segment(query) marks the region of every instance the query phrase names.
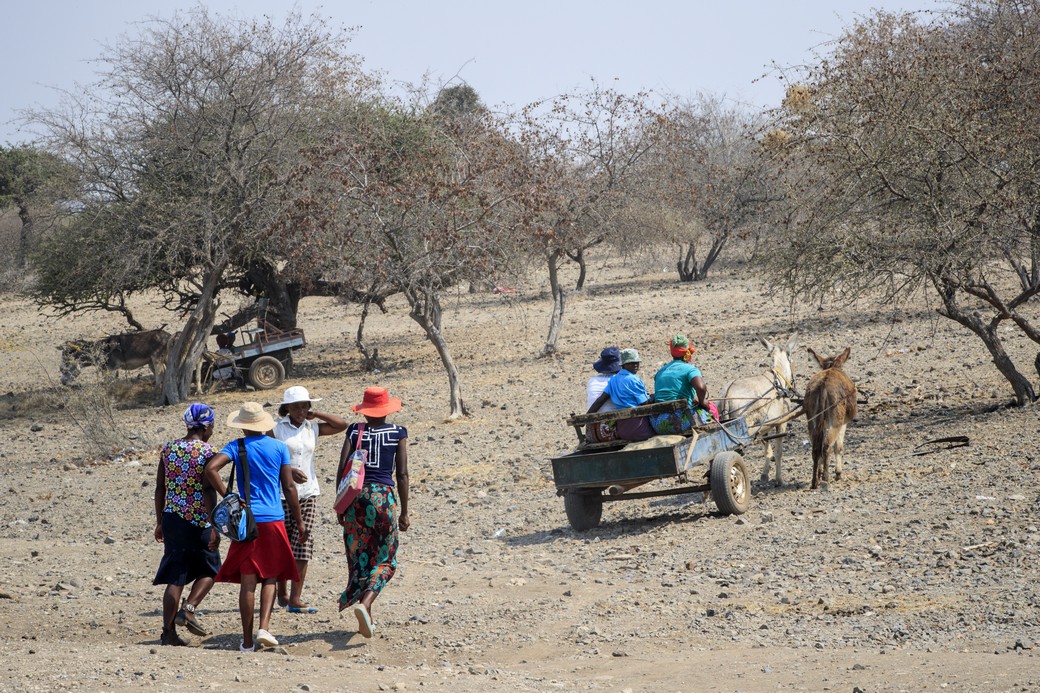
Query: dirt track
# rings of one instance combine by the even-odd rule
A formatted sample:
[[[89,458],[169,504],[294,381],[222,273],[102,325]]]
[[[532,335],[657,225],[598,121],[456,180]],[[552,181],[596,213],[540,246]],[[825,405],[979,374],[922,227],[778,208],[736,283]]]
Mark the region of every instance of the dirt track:
[[[57,345],[63,337],[93,337],[121,327],[109,315],[50,321],[24,300],[7,295],[0,337],[5,366],[0,394],[0,422],[7,442],[0,456],[8,487],[0,512],[0,651],[6,660],[0,690],[129,689],[149,685],[168,690],[659,690],[902,690],[1009,691],[1040,689],[1040,587],[1038,581],[1037,408],[1002,408],[1011,396],[979,343],[922,307],[912,310],[786,309],[755,285],[732,273],[693,287],[664,274],[633,278],[630,268],[594,268],[588,291],[571,297],[558,359],[536,359],[550,307],[539,287],[525,288],[511,304],[501,295],[460,296],[444,320],[473,416],[448,424],[446,381],[434,351],[400,309],[371,319],[367,334],[387,363],[382,374],[362,374],[352,345],[357,313],[324,300],[305,300],[301,320],[309,341],[291,383],[307,385],[327,409],[346,415],[366,384],[379,383],[406,402],[397,420],[409,428],[412,450],[412,530],[403,536],[399,572],[376,605],[377,638],[365,642],[334,605],[347,573],[331,511],[324,515],[308,580],[308,597],[322,610],[315,616],[276,613],[272,628],[285,647],[274,653],[239,655],[235,587],[218,584],[201,609],[216,635],[190,649],[158,647],[160,588],[150,584],[162,550],[151,538],[155,444],[178,433],[179,408],[129,404],[115,413],[139,451],[112,459],[90,455],[63,402],[69,395],[57,385]],[[853,346],[847,370],[869,401],[848,433],[846,476],[823,492],[810,492],[804,420],[794,423],[785,447],[787,485],[779,489],[757,480],[765,459],[758,448],[745,453],[755,481],[751,511],[737,519],[686,496],[608,504],[601,527],[579,535],[570,529],[552,485],[549,458],[574,444],[562,418],[583,408],[583,384],[600,349],[611,342],[641,350],[646,382],[666,356],[666,338],[677,330],[689,333],[710,388],[766,368],[758,335],[784,337],[797,330],[802,344],[828,354]],[[206,399],[224,414],[246,399],[276,400],[279,392],[220,392]],[[913,456],[921,442],[950,435],[969,435],[970,446]],[[319,462],[329,488],[339,441],[321,440]],[[795,357],[796,384],[802,387],[813,367],[802,346]],[[1015,341],[1010,350],[1025,368],[1036,349]],[[222,445],[233,433],[219,423],[213,441]],[[142,316],[157,324],[168,320],[142,307]],[[145,384],[123,389],[147,400]]]

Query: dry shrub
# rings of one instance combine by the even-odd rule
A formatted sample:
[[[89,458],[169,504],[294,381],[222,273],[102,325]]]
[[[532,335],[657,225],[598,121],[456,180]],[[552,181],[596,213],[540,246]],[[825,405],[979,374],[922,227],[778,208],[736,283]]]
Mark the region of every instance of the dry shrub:
[[[67,389],[67,395],[64,402],[64,409],[68,417],[79,429],[84,441],[92,453],[100,455],[108,455],[122,450],[130,443],[131,433],[122,423],[117,415],[116,400],[110,392],[118,386],[114,374],[92,369],[86,373],[81,374],[76,385]]]

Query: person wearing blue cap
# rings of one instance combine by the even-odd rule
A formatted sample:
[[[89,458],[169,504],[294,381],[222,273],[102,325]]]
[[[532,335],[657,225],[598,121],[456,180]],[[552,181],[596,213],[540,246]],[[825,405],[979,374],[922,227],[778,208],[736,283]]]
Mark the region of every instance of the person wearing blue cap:
[[[219,533],[210,525],[204,505],[203,473],[206,462],[215,454],[208,441],[212,434],[215,415],[212,408],[205,404],[193,403],[182,415],[187,431],[185,437],[167,443],[161,451],[158,465],[154,498],[156,515],[155,540],[164,545],[164,555],[153,581],[154,585],[164,584],[162,645],[183,646],[189,644],[176,631],[177,624],[186,627],[191,633],[203,637],[210,635],[198,619],[196,609],[211,589],[221,565],[219,550]],[[189,583],[193,584],[184,603],[178,608],[184,586]]]
[[[621,350],[616,346],[610,346],[603,349],[600,354],[600,358],[591,365],[597,373],[589,378],[586,384],[586,409],[591,408],[604,391],[612,376],[621,370]],[[586,437],[589,442],[604,442],[616,439],[616,430],[613,422],[602,422],[595,424],[591,424],[586,427]],[[598,411],[611,411],[617,408],[609,398],[601,406]]]

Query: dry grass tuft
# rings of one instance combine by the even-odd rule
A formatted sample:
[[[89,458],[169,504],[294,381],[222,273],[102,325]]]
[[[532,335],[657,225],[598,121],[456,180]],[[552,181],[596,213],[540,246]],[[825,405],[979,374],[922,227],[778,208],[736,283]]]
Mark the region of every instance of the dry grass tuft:
[[[788,87],[783,103],[784,107],[797,114],[803,115],[811,113],[814,107],[811,90],[807,85],[801,84],[795,84]]]
[[[767,149],[775,151],[782,149],[789,145],[793,138],[791,134],[787,131],[782,129],[774,129],[765,133],[763,140],[763,144]]]

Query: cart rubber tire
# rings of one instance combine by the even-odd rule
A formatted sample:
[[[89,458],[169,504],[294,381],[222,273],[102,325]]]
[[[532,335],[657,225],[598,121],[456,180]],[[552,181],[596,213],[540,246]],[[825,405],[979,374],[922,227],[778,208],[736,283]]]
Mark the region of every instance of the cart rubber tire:
[[[749,509],[751,494],[751,485],[746,467],[740,454],[732,451],[717,454],[711,464],[710,476],[711,496],[720,511],[725,515],[737,515],[745,513]]]
[[[571,526],[575,531],[584,531],[594,528],[600,524],[603,504],[599,493],[591,493],[571,492],[563,495],[566,515]]]
[[[284,381],[285,371],[283,364],[276,358],[272,356],[260,356],[253,361],[249,368],[248,377],[248,382],[257,389],[262,390],[271,389],[277,387]]]

